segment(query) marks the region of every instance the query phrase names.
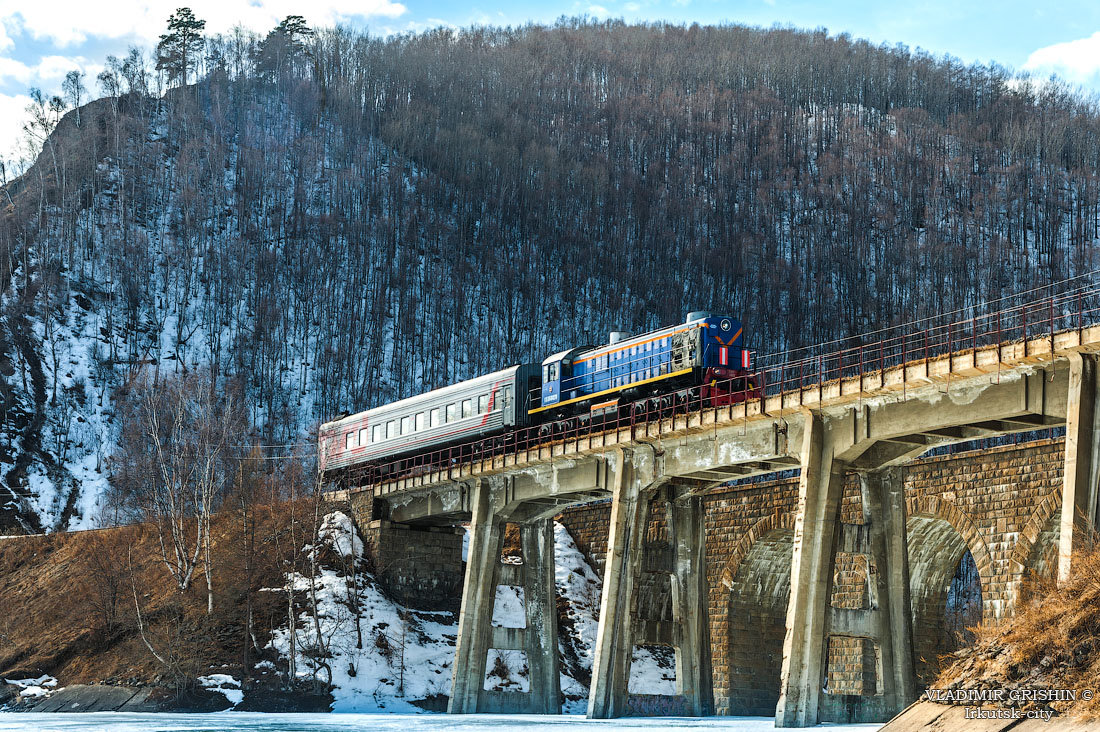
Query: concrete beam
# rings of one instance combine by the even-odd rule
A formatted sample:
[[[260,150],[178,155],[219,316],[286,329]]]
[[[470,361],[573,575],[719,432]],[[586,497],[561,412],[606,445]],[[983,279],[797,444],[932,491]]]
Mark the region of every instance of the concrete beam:
[[[707,600],[708,596],[705,561],[705,513],[701,498],[695,494],[668,501],[668,524],[673,555],[673,570],[670,577],[673,620],[676,637],[675,649],[677,690],[685,699],[689,715],[697,717],[713,715],[714,709]]]
[[[628,684],[634,641],[632,605],[641,564],[642,545],[651,497],[658,486],[652,458],[628,449],[618,449],[614,470],[613,494],[600,614],[592,673],[588,711],[588,718],[602,719],[624,716],[627,706]]]
[[[605,497],[608,493],[610,469],[608,459],[594,455],[583,458],[567,459],[522,469],[506,474],[507,482],[500,482],[504,476],[492,476],[491,481],[499,495],[496,499],[502,508],[512,508],[539,500],[557,500],[561,507]],[[476,480],[437,484],[427,489],[390,494],[377,500],[387,503],[390,520],[413,524],[430,520],[437,522],[444,518],[454,522],[466,520],[470,513],[470,500]]]
[[[874,636],[879,642],[882,674],[881,685],[885,715],[880,721],[886,721],[899,713],[917,698],[908,558],[907,529],[904,477],[896,468],[859,474],[865,523],[870,525],[871,556],[876,568],[876,593],[878,604],[874,611],[875,629]]]
[[[780,696],[776,711],[776,727],[801,727],[817,724],[820,689],[822,685],[826,629],[826,613],[832,581],[835,548],[840,525],[839,517],[845,466],[834,458],[832,436],[820,417],[808,411],[804,415],[803,440],[801,454],[802,466],[795,523],[790,594],[781,675]]]
[[[554,530],[552,517],[521,525],[520,534],[525,572],[525,604],[526,626],[524,634],[524,647],[527,655],[529,671],[529,713],[560,714],[561,700],[557,625],[557,599],[555,583]]]
[[[492,488],[488,479],[482,479],[475,482],[470,506],[472,514],[464,585],[460,609],[455,657],[452,672],[452,692],[448,705],[448,713],[467,714],[476,713],[483,687],[501,552],[503,544],[503,521],[492,499]]]
[[[700,434],[660,441],[654,445],[663,450],[664,476],[675,477],[709,479],[708,471],[721,471],[720,480],[769,472],[773,470],[772,464],[796,465],[798,456],[797,447],[800,443],[802,427],[800,420],[773,419],[752,421],[744,424],[727,426]]]
[[[1097,518],[1098,445],[1100,438],[1100,407],[1097,403],[1098,378],[1096,357],[1090,354],[1072,353],[1068,356],[1070,365],[1067,392],[1067,413],[1057,576],[1059,582],[1064,582],[1070,575],[1073,554],[1097,528]]]
[[[858,406],[830,408],[824,411],[826,424],[834,442],[836,458],[853,464],[868,450],[884,442],[919,448],[971,439],[979,435],[1006,434],[1064,422],[1066,413],[1068,385],[1067,368],[1046,371],[1038,369],[1031,373],[1014,372],[995,382],[989,375],[965,379],[945,389],[935,385],[910,390],[907,399],[868,398]]]

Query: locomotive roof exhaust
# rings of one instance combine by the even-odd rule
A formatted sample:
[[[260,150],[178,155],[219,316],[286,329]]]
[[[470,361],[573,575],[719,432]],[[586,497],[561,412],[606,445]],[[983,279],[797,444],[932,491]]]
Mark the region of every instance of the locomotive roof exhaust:
[[[713,317],[713,312],[702,310],[688,312],[685,323],[688,323],[707,318]]]
[[[616,330],[609,333],[609,345],[617,343],[622,340],[629,338],[631,334],[626,331],[620,331]]]

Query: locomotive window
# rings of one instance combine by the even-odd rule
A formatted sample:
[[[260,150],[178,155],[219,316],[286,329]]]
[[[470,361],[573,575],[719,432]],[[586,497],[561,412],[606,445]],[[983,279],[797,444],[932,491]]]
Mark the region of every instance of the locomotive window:
[[[440,408],[433,408],[429,413],[429,426],[434,428],[440,425],[441,413]]]
[[[397,424],[396,420],[390,420],[386,425],[386,438],[391,439],[397,436]]]
[[[478,414],[483,414],[488,412],[489,399],[489,395],[480,395],[478,398]]]
[[[558,380],[559,376],[559,362],[553,362],[548,367],[548,381],[554,381]]]
[[[426,412],[421,412],[415,415],[414,429],[417,431],[420,431],[424,429],[426,425]]]
[[[369,432],[368,428],[362,428],[359,432],[359,436],[358,441],[360,446],[366,446],[369,442]]]
[[[351,449],[355,447],[355,432],[347,432],[346,435],[346,449]]]
[[[456,421],[459,417],[459,410],[458,403],[452,403],[447,405],[446,410],[446,419],[447,423]]]
[[[401,418],[400,425],[400,431],[402,435],[411,434],[412,430],[412,416],[405,416]]]
[[[464,399],[461,404],[461,414],[463,418],[469,417],[473,415],[473,403],[472,399]]]
[[[380,424],[373,427],[373,434],[372,441],[377,443],[382,441],[384,436],[384,426]]]

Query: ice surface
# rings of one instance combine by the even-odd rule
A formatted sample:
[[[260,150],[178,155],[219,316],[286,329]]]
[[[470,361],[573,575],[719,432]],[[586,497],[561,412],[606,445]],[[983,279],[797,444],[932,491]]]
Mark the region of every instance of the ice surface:
[[[769,732],[775,728],[772,718],[756,717],[665,718],[631,718],[608,720],[587,720],[577,715],[422,715],[400,714],[276,714],[236,712],[210,714],[143,714],[121,713],[47,714],[0,713],[0,732],[151,732],[324,732],[345,732],[353,730],[439,732],[488,730],[586,730],[590,732],[606,729],[622,732],[676,729],[710,729],[731,732]],[[876,732],[882,725],[829,725],[816,728],[856,732]]]

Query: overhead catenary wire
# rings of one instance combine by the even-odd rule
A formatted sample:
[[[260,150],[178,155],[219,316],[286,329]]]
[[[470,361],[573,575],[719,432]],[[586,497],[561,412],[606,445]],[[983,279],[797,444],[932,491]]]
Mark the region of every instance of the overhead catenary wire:
[[[967,312],[972,312],[1038,292],[1051,289],[1074,281],[1100,274],[1100,269],[1095,269],[1068,278],[1007,295],[994,299],[890,326],[804,346],[769,353],[761,355],[761,359],[777,358],[805,351],[809,351],[902,329],[909,328],[933,321],[938,321]],[[1096,283],[1090,284],[1064,291],[1049,297],[1060,297],[1087,293],[1092,294],[1100,292]],[[936,328],[941,328],[969,321],[983,316],[975,315],[970,318],[941,324]],[[990,316],[996,315],[998,311],[991,311],[985,315]]]

